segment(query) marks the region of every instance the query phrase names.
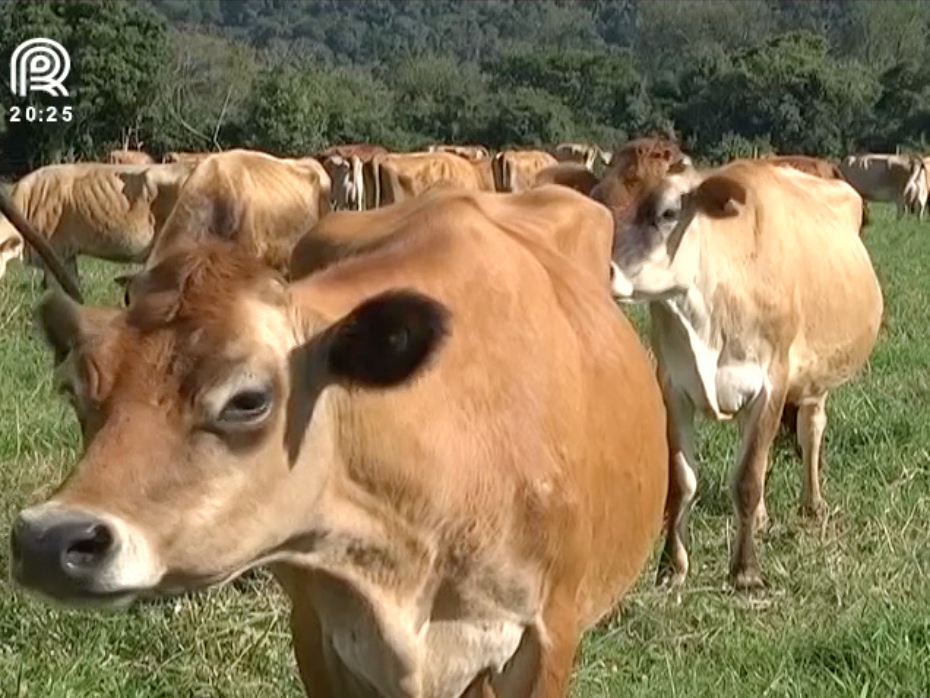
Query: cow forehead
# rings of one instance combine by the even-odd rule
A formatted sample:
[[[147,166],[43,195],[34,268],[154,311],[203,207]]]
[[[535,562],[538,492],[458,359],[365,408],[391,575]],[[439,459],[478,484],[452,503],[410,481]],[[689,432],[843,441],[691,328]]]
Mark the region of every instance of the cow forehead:
[[[139,328],[126,321],[116,323],[80,350],[70,372],[72,379],[85,385],[85,391],[106,395],[161,401],[173,393],[179,397],[224,377],[243,365],[281,367],[295,342],[287,314],[276,308],[254,300],[245,300],[224,323],[210,319],[203,322],[187,319],[159,327]]]

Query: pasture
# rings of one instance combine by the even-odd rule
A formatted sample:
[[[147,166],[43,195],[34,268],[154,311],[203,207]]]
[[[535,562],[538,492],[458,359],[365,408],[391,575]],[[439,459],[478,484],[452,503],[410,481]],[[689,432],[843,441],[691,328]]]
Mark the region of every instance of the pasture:
[[[740,596],[726,590],[727,533],[732,517],[725,479],[733,458],[736,431],[730,426],[701,424],[699,490],[692,521],[692,570],[678,602],[653,588],[654,561],[612,621],[587,637],[576,672],[574,695],[583,698],[612,696],[714,698],[754,696],[909,696],[930,694],[930,596],[925,569],[930,567],[930,308],[930,227],[911,218],[896,223],[892,207],[872,204],[873,222],[865,234],[885,294],[887,322],[866,373],[830,397],[823,477],[828,516],[819,528],[804,524],[797,515],[799,463],[786,442],[778,442],[771,464],[766,499],[772,521],[758,548],[771,589],[763,595]],[[303,696],[293,660],[285,600],[264,572],[234,585],[205,594],[138,606],[123,615],[50,608],[7,588],[0,595],[0,696],[58,698],[85,696],[157,697],[166,696]],[[5,530],[12,517],[30,498],[47,495],[77,456],[78,426],[65,400],[54,394],[50,358],[33,327],[31,309],[39,294],[37,273],[12,264],[0,292],[0,510],[3,520],[0,568],[9,569]],[[80,277],[89,302],[117,303],[116,266],[82,258]]]

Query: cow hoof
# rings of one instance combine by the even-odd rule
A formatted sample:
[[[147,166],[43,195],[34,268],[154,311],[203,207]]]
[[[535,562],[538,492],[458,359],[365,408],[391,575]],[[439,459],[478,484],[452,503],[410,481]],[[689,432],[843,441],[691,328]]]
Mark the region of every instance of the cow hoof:
[[[660,567],[657,574],[655,585],[659,590],[671,592],[681,587],[684,583],[687,576],[687,569],[683,570],[678,570],[674,569],[670,566]]]
[[[799,509],[800,516],[805,519],[811,522],[816,523],[822,522],[826,516],[826,508],[825,503],[821,500],[811,503],[802,504]]]
[[[730,584],[737,592],[748,592],[764,590],[767,586],[765,582],[758,571],[754,569],[748,569],[746,570],[741,570],[730,575]]]

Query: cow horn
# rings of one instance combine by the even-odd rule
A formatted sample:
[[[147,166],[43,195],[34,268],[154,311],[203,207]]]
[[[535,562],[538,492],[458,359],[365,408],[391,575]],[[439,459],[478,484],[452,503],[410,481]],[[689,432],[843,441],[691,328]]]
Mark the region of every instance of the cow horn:
[[[44,237],[37,232],[25,218],[6,192],[0,187],[0,211],[9,221],[27,243],[35,249],[55,278],[65,291],[78,303],[84,303],[77,279],[72,277],[59,257],[52,249]]]

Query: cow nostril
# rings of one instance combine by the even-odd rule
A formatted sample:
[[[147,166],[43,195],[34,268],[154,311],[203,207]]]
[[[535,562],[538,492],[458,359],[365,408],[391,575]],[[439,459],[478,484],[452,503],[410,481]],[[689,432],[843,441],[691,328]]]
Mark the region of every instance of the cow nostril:
[[[82,536],[76,539],[69,544],[63,554],[63,560],[67,568],[76,569],[85,569],[96,566],[106,557],[113,545],[113,536],[109,528],[102,524],[95,524]]]

